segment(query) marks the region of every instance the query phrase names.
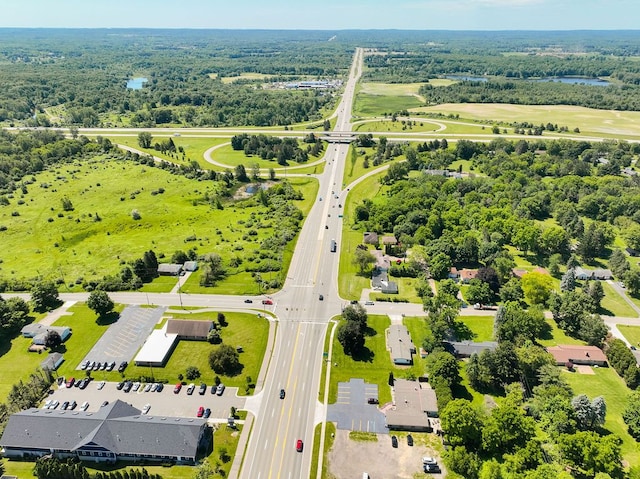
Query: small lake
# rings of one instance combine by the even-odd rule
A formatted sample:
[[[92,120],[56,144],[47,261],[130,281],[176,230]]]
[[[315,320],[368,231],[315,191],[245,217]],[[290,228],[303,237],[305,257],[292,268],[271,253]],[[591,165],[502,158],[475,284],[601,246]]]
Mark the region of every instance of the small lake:
[[[484,82],[488,81],[488,79],[484,77],[465,76],[463,75],[448,75],[444,77],[447,79],[459,81],[477,81]]]
[[[134,78],[127,81],[126,88],[136,90],[142,89],[143,88],[143,84],[147,82],[149,80],[146,78],[140,77],[138,78]]]
[[[607,81],[596,78],[576,77],[550,77],[536,80],[534,81],[541,82],[558,82],[568,84],[582,84],[592,86],[609,86],[611,83]]]

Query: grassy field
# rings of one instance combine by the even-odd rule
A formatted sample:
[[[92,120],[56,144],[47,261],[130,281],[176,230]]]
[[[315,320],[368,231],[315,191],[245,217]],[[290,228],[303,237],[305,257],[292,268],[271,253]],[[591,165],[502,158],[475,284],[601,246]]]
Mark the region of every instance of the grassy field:
[[[407,109],[420,107],[424,105],[424,101],[417,93],[419,86],[418,84],[394,84],[372,83],[363,83],[357,87],[357,89],[354,100],[353,111],[353,116],[364,117],[379,116],[387,113],[391,113]]]
[[[473,334],[473,341],[480,342],[489,341],[493,341],[493,326],[494,320],[493,316],[461,316],[458,318]]]
[[[614,288],[605,281],[601,281],[605,295],[601,303],[601,307],[604,314],[623,317],[637,317],[637,313],[635,311],[617,292]]]
[[[81,281],[117,273],[125,262],[134,260],[150,249],[154,250],[162,262],[165,254],[168,260],[175,251],[193,248],[200,254],[215,252],[226,258],[240,245],[256,250],[262,240],[276,231],[277,226],[262,220],[256,236],[246,235],[251,215],[259,219],[264,207],[245,207],[243,202],[228,203],[223,210],[213,209],[203,198],[208,194],[217,194],[215,183],[199,182],[158,169],[115,160],[97,159],[64,165],[38,175],[26,194],[17,195],[8,206],[0,206],[0,223],[8,228],[0,234],[2,243],[0,274],[65,280],[61,289],[77,290]],[[295,203],[306,213],[312,204],[317,188],[317,182],[310,178],[296,178],[291,182],[303,192],[305,199]],[[63,211],[61,200],[66,197],[73,203],[74,211]],[[133,220],[130,213],[136,209],[142,217],[139,221]],[[149,285],[146,290],[164,290],[167,286]],[[187,243],[187,236],[196,239]]]
[[[371,132],[404,132],[408,133],[415,132],[433,133],[441,128],[435,121],[429,120],[421,120],[416,120],[416,124],[407,125],[406,122],[400,120],[396,121],[387,120],[365,121],[354,123],[354,130],[362,133]]]
[[[321,478],[326,479],[333,479],[333,476],[328,474],[328,454],[333,445],[336,428],[335,424],[329,421],[326,425],[324,449],[322,452],[323,456],[323,465]],[[313,452],[310,475],[309,478],[315,478],[317,474],[320,451],[320,439],[322,424],[318,424],[314,431],[314,435]]]
[[[593,368],[595,375],[586,375],[564,371],[564,376],[572,387],[575,395],[585,394],[591,399],[598,395],[603,395],[607,406],[607,413],[604,428],[622,438],[622,456],[631,465],[640,465],[640,450],[635,442],[628,433],[622,418],[622,414],[627,402],[627,398],[631,391],[627,387],[624,382],[612,368]]]
[[[618,325],[618,329],[631,344],[636,346],[640,346],[640,326]]]
[[[508,123],[525,121],[537,124],[550,122],[566,126],[571,130],[577,127],[581,130],[580,135],[596,134],[597,135],[631,139],[640,137],[640,112],[627,112],[608,110],[599,110],[575,106],[551,105],[475,104],[446,104],[429,107],[415,108],[411,111],[435,112],[447,115],[452,114],[474,120],[482,120],[499,121]]]

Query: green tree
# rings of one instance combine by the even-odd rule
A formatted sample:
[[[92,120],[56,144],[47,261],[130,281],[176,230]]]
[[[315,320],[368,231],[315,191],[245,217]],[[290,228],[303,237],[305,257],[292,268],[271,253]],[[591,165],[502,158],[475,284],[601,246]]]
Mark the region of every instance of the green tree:
[[[338,327],[337,336],[338,340],[342,346],[345,354],[350,355],[354,355],[361,351],[364,346],[365,340],[363,332],[358,322],[354,321],[343,321]]]
[[[243,367],[239,359],[239,355],[235,348],[229,345],[222,344],[212,351],[209,356],[209,366],[218,374],[223,374],[229,376],[234,376],[239,374]]]
[[[553,288],[553,283],[552,279],[549,275],[538,272],[529,272],[522,277],[521,284],[525,299],[532,305],[545,304],[549,297]]]
[[[31,292],[31,303],[32,301],[34,311],[41,312],[49,311],[58,307],[63,303],[59,298],[58,290],[53,282],[44,281],[35,284]]]
[[[71,201],[68,197],[64,196],[61,200],[63,210],[68,212],[74,210],[74,207]]]
[[[608,474],[613,478],[623,478],[621,450],[621,439],[615,435],[601,436],[592,431],[581,431],[571,435],[567,434],[560,436],[557,442],[560,454],[565,463],[573,470],[576,477],[592,477],[601,472]]]
[[[100,317],[106,316],[108,314],[113,311],[114,306],[113,302],[109,296],[105,291],[97,290],[93,290],[89,295],[87,302],[87,306],[92,310]]]
[[[627,271],[624,275],[623,279],[627,290],[632,296],[636,297],[640,297],[640,270],[636,268],[632,268]]]
[[[626,406],[622,415],[624,421],[627,426],[629,434],[637,441],[640,441],[640,391],[633,391],[628,397]]]
[[[478,479],[479,471],[482,463],[475,452],[470,452],[463,446],[458,446],[452,448],[445,453],[445,462],[450,470],[458,474],[465,479]]]
[[[5,336],[11,336],[21,330],[29,321],[29,306],[24,300],[18,297],[13,297],[5,300],[0,296],[0,337]]]
[[[365,275],[370,269],[371,265],[375,264],[376,260],[375,256],[366,249],[360,248],[356,248],[352,259],[352,263],[358,267],[360,274]]]
[[[441,280],[447,278],[452,266],[452,262],[450,257],[443,253],[438,253],[433,257],[429,263],[429,271],[432,278],[436,280]]]
[[[46,333],[44,344],[47,348],[51,350],[55,350],[62,344],[62,340],[60,335],[56,330],[51,330]]]
[[[478,279],[472,279],[469,283],[468,289],[466,291],[465,296],[467,300],[470,304],[476,304],[487,305],[492,303],[494,295],[490,288],[488,283],[485,282]]]
[[[458,384],[461,379],[459,373],[459,363],[453,355],[444,351],[439,351],[431,353],[427,358],[426,369],[430,378],[439,378],[443,380],[451,387]]]
[[[504,302],[513,302],[518,304],[523,303],[524,299],[524,293],[521,286],[521,281],[518,277],[514,277],[501,286],[500,293],[499,292],[500,299]]]
[[[576,283],[575,269],[569,269],[562,277],[560,285],[560,290],[564,292],[567,291],[574,291]]]
[[[249,177],[247,175],[244,165],[240,164],[235,167],[235,177],[237,181],[241,182],[245,182],[249,181]]]
[[[199,370],[196,366],[188,366],[186,370],[185,375],[186,379],[191,381],[196,379],[200,377],[201,375],[200,371]]]
[[[539,308],[533,307],[528,310],[524,309],[515,303],[507,303],[502,307],[503,311],[500,322],[496,328],[495,335],[495,339],[499,341],[510,341],[516,343],[521,343],[525,340],[529,340],[534,341],[539,338],[547,327],[543,311]]]
[[[226,271],[223,265],[221,256],[215,253],[211,253],[204,256],[202,262],[202,272],[200,280],[200,286],[215,286],[216,283],[226,275]]]
[[[453,447],[458,446],[465,446],[468,450],[475,451],[479,450],[482,443],[482,432],[484,420],[483,414],[467,400],[463,399],[455,399],[447,404],[440,414],[441,424],[448,440]]]
[[[138,136],[138,143],[140,147],[146,149],[151,148],[151,146],[153,138],[150,132],[141,132]]]
[[[517,397],[513,397],[514,393],[512,390],[505,401],[497,407],[493,409],[491,414],[485,422],[482,434],[482,442],[484,450],[492,454],[499,454],[510,453],[525,446],[535,435],[535,423],[534,419],[526,415]]]

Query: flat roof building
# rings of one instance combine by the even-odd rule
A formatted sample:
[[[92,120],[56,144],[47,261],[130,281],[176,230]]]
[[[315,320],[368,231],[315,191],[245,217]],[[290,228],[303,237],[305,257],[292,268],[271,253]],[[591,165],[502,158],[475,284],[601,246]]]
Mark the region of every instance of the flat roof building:
[[[135,364],[139,366],[151,366],[160,367],[164,365],[173,350],[178,339],[178,334],[167,334],[166,327],[160,330],[153,330],[134,359]]]
[[[210,331],[213,329],[213,322],[209,320],[191,320],[171,319],[167,321],[166,328],[166,334],[177,335],[179,339],[206,340]]]
[[[413,343],[407,328],[403,325],[392,324],[387,331],[387,348],[390,352],[391,358],[394,364],[403,365],[412,365],[412,356],[416,351],[415,345]]]
[[[438,412],[437,398],[435,392],[428,383],[423,383],[401,379],[396,379],[394,383],[394,407],[385,411],[387,428],[397,430],[424,431],[431,431],[433,428],[431,418],[438,418]]]

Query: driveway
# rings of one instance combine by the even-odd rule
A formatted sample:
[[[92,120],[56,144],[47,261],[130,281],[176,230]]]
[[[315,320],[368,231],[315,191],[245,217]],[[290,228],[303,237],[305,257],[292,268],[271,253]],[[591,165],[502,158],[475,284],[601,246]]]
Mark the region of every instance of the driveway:
[[[343,429],[351,431],[358,431],[371,432],[379,434],[387,434],[388,430],[385,425],[385,415],[378,409],[377,405],[367,403],[368,398],[378,398],[378,389],[377,385],[365,383],[363,379],[351,379],[349,383],[338,383],[338,398],[336,403],[328,405],[327,414],[327,421],[336,423],[338,429]]]
[[[166,308],[162,307],[144,307],[136,305],[126,307],[120,315],[119,319],[109,327],[81,362],[85,360],[100,362],[108,362],[115,361],[117,364],[122,361],[131,361],[137,352],[161,318]],[[79,364],[76,369],[81,369]]]

